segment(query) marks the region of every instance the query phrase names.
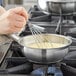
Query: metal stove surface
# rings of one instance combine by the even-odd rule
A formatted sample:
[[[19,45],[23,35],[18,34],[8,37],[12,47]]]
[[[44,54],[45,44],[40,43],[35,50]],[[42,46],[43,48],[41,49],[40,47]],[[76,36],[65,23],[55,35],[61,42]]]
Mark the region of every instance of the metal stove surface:
[[[26,58],[22,53],[21,51],[23,47],[18,44],[19,43],[13,42],[8,50],[8,52],[5,57],[1,65],[0,66],[0,75],[2,76],[6,75],[4,76],[25,76],[30,75],[28,76],[32,76],[36,75],[35,76],[39,74],[39,76],[42,76],[43,75],[43,71],[40,69],[45,68],[41,66],[43,65],[40,66],[40,64],[38,67],[36,66],[32,63],[28,62]],[[51,65],[52,66],[48,66],[50,67],[48,68],[53,70],[48,70],[48,75],[53,76],[76,76],[76,41],[73,41],[72,45],[71,45],[69,50],[70,50],[69,54],[60,62],[58,66],[57,65],[55,69],[55,67]],[[53,16],[50,14],[51,15],[46,15],[40,11],[37,7],[38,6],[35,6],[29,10],[29,13],[32,14],[30,20],[33,23],[40,26],[45,27],[48,33],[56,33],[57,24],[59,19],[59,16]],[[71,18],[70,16],[68,21],[66,20],[65,19],[62,23],[61,30],[61,34],[66,35],[73,36],[71,37],[76,37],[76,30],[75,15],[74,17],[72,16]],[[25,29],[20,35],[21,36],[25,36],[31,34],[31,31],[30,33],[29,29],[27,25],[26,31]],[[49,74],[50,73],[52,74]]]
[[[31,15],[31,19],[30,17],[31,22],[35,24],[46,28],[46,31],[47,29],[49,33],[56,33],[56,30],[60,16],[61,15],[54,14],[50,13],[52,14],[47,15],[43,13],[43,12],[39,10],[37,6],[34,6],[34,8],[30,8],[29,12]],[[67,32],[73,33],[71,32],[75,33],[76,27],[76,15],[62,15],[63,19],[61,26],[61,34],[65,34]],[[72,32],[69,30],[72,29]]]
[[[27,61],[26,57],[24,57],[21,51],[21,49],[22,47],[18,44],[15,42],[13,43],[12,43],[11,47],[8,52],[3,62],[0,67],[0,75],[30,75],[35,76],[33,75],[37,76],[36,75],[42,76],[44,73],[45,65],[38,65],[38,66],[34,64]],[[62,73],[60,69],[53,67],[55,66],[50,67],[52,66],[49,66],[48,71],[49,76],[51,72],[53,75],[54,76],[58,76],[55,74],[60,74],[60,76],[62,76]]]
[[[47,67],[47,65],[40,65],[31,63],[27,61],[26,57],[22,54],[21,49],[23,47],[18,44],[19,43],[13,42],[11,45],[10,49],[9,49],[7,54],[3,62],[0,67],[0,75],[3,76],[3,75],[8,76],[17,76],[15,75],[24,76],[24,75],[27,76],[25,75],[34,76],[40,76],[44,75]],[[57,64],[48,65],[48,72],[47,70],[48,74],[48,75],[53,76],[76,76],[76,59],[75,61],[76,57],[76,51],[73,51],[71,52],[63,59],[64,60]]]

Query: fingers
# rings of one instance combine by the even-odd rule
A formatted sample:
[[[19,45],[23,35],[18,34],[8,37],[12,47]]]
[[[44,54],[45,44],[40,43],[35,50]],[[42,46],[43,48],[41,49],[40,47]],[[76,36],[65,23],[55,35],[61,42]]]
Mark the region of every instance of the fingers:
[[[26,22],[27,20],[26,19],[28,19],[27,16],[27,14],[24,8],[22,7],[19,7],[11,9],[10,14],[8,17],[8,19],[10,23],[10,25],[14,25],[19,28],[20,26],[22,28],[25,24],[26,26]],[[25,16],[26,18],[25,20]]]
[[[19,28],[23,28],[26,23],[24,22],[20,22],[16,21],[14,25],[15,27]]]
[[[12,29],[9,29],[8,33],[15,33],[20,31],[22,29],[20,28],[13,27]]]
[[[21,7],[17,7],[12,9],[11,8],[11,12],[12,12],[16,14],[18,14],[22,16],[27,20],[28,20],[28,15],[25,9],[26,8]]]
[[[0,33],[3,34],[9,34],[13,33],[18,32],[22,29],[25,24],[26,26],[27,18],[28,20],[28,15],[24,8],[22,7],[16,7],[18,8],[14,8],[9,10],[0,16],[0,25],[3,25],[1,26],[0,26],[1,30]]]
[[[13,27],[12,29],[8,28],[8,31],[5,33],[8,34],[17,33],[22,29],[20,28]]]
[[[21,28],[23,28],[23,27],[26,23],[25,22],[13,21],[9,23],[9,27]]]
[[[15,13],[12,19],[17,20],[15,21],[25,22],[26,21],[24,17],[16,14]]]
[[[24,17],[20,16],[21,15],[14,14],[14,16],[12,15],[8,17],[9,23],[10,26],[14,26],[20,28],[22,28],[25,24],[26,26],[26,21]]]
[[[11,14],[7,17],[10,21],[12,20],[16,21],[14,20],[18,21],[21,21],[22,22],[26,21],[24,17],[17,14]]]
[[[10,23],[10,25],[18,25],[18,21],[20,24],[20,22],[24,23],[22,25],[23,27],[23,25],[26,21],[24,17],[21,16],[16,14],[13,14],[9,16],[8,19]]]

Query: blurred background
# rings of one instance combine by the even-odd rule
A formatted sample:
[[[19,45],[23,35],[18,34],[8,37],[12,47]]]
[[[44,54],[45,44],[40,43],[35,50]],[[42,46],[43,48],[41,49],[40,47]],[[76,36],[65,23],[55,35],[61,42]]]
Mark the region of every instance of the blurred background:
[[[29,8],[36,4],[37,4],[37,0],[2,0],[2,4],[1,5],[7,9],[9,9],[13,7],[20,6],[21,6],[25,7],[28,12]],[[0,4],[1,2],[1,0],[0,0]]]

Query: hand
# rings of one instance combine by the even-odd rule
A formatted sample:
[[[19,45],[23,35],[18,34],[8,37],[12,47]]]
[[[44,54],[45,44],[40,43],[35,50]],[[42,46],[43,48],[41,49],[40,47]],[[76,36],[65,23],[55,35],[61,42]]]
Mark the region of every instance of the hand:
[[[28,15],[25,9],[26,8],[20,7],[16,7],[18,8],[13,8],[4,13],[0,16],[0,34],[9,34],[17,32],[19,32],[24,25],[26,25],[26,21],[28,20]]]
[[[0,5],[0,16],[4,13],[7,11],[2,7]]]

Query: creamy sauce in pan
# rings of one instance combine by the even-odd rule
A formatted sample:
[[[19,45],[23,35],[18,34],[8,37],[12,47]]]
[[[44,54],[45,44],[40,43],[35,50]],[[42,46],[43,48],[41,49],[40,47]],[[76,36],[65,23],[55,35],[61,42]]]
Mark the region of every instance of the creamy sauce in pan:
[[[54,48],[58,48],[64,46],[65,46],[65,44],[57,43],[53,43],[45,42],[41,42],[39,43],[32,43],[28,45],[28,47],[33,48],[40,48],[38,49],[44,48],[42,49],[47,48],[45,49]]]

